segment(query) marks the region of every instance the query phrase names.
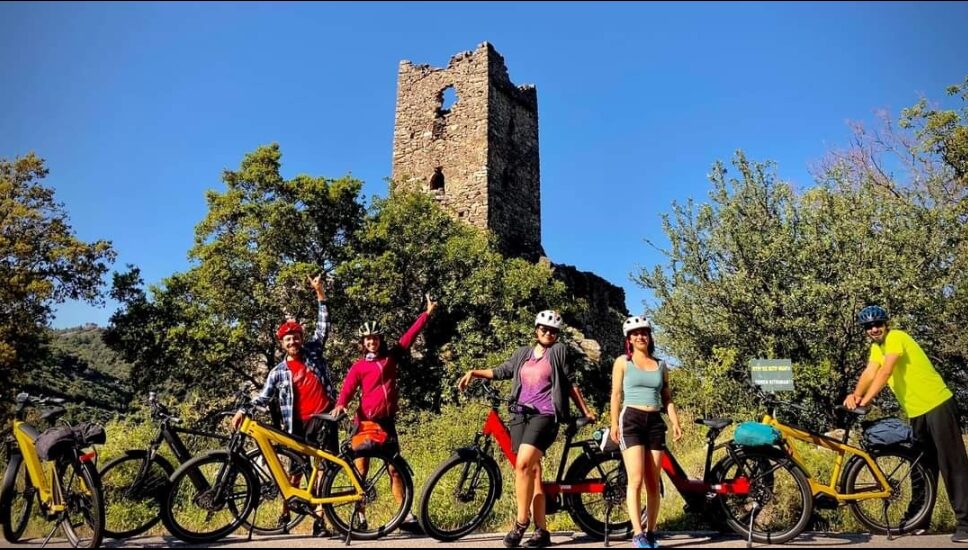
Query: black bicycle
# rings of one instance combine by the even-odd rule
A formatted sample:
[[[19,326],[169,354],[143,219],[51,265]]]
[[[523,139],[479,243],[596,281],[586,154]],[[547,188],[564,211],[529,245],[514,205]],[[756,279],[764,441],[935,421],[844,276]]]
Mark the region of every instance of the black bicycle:
[[[180,466],[195,457],[179,435],[198,436],[223,443],[229,440],[228,435],[210,431],[180,427],[182,420],[176,417],[158,400],[156,392],[150,392],[148,400],[152,419],[159,423],[159,432],[146,449],[128,450],[121,456],[108,462],[100,472],[106,503],[106,519],[105,536],[118,539],[136,536],[154,527],[161,519],[161,506],[169,490],[169,479],[176,469],[159,451],[162,443],[166,443]],[[303,514],[285,514],[284,504],[258,449],[251,449],[243,455],[256,467],[252,469],[262,480],[259,509],[246,519],[246,526],[257,534],[272,534],[287,533],[304,519]],[[310,468],[302,457],[285,449],[278,449],[277,453],[284,466],[294,474],[300,472],[307,480]],[[230,415],[235,411],[224,411],[215,416],[223,418]],[[196,480],[200,485],[205,480]]]

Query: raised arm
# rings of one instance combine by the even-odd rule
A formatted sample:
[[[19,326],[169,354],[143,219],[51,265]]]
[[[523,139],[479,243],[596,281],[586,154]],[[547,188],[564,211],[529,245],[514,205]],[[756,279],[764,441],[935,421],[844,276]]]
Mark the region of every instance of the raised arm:
[[[318,305],[318,312],[317,321],[314,334],[314,340],[319,342],[320,346],[324,346],[331,328],[331,323],[329,319],[328,310],[326,303],[325,282],[323,275],[318,275],[313,278],[309,278],[309,282],[316,294]]]

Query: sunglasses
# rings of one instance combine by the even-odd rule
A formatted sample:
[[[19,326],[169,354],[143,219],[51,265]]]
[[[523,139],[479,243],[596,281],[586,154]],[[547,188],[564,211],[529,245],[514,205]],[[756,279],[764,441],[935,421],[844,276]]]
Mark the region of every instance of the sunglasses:
[[[874,321],[876,322],[872,322],[863,324],[863,328],[865,331],[874,328],[880,328],[886,325],[884,321]]]
[[[559,330],[541,325],[537,325],[537,329],[539,332],[553,336],[557,336]]]

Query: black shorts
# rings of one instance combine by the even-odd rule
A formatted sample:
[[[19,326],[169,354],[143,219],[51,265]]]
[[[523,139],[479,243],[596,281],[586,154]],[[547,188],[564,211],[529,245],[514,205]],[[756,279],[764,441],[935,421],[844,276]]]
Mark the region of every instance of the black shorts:
[[[304,421],[295,416],[293,419],[293,434],[304,439],[313,445],[332,454],[338,454],[338,427],[336,423],[323,420],[320,416],[315,415]]]
[[[512,449],[516,454],[521,444],[529,444],[544,452],[553,444],[557,436],[559,426],[553,415],[522,415],[514,414],[509,424],[509,428],[512,440]]]
[[[395,425],[395,418],[392,417],[379,419],[364,419],[358,416],[354,419],[354,425],[349,436],[355,435],[359,428],[361,420],[369,420],[378,424],[388,436],[385,442],[379,448],[393,455],[398,454],[400,450],[398,435]]]
[[[667,427],[659,411],[644,411],[624,406],[620,414],[621,429],[620,446],[623,450],[639,445],[645,446],[646,450],[664,450]]]

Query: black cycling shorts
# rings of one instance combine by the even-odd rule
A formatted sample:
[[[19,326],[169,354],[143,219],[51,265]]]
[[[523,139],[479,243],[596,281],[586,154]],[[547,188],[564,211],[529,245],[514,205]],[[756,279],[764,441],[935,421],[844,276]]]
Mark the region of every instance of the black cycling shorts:
[[[293,434],[304,439],[313,445],[332,454],[338,454],[338,427],[336,423],[323,420],[320,416],[314,415],[304,421],[295,416],[293,419]]]
[[[624,406],[620,414],[621,429],[620,446],[623,450],[639,445],[645,446],[646,450],[664,450],[667,427],[659,411],[644,411]]]
[[[529,444],[544,452],[553,444],[557,436],[559,426],[553,415],[522,415],[514,414],[509,424],[509,428],[512,440],[512,449],[516,454],[521,444]]]

